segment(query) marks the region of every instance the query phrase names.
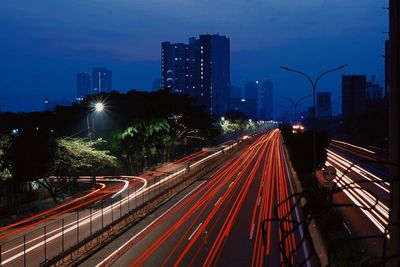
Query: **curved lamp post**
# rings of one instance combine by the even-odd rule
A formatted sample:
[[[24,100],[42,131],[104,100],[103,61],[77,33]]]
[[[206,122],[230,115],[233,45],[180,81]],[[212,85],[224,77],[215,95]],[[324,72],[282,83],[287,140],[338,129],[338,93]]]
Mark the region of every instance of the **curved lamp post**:
[[[300,102],[312,96],[310,95],[306,95],[308,96],[304,96],[296,100],[296,101],[288,97],[282,96],[280,96],[281,98],[286,100],[290,102],[294,108],[294,120],[296,124],[297,120],[297,108]]]
[[[312,87],[313,95],[313,166],[314,172],[315,174],[316,166],[316,88],[321,78],[327,74],[344,68],[348,66],[348,64],[345,64],[321,73],[314,81],[307,73],[293,69],[285,66],[281,66],[282,69],[288,71],[296,73],[302,75],[307,78],[307,80],[311,83]]]

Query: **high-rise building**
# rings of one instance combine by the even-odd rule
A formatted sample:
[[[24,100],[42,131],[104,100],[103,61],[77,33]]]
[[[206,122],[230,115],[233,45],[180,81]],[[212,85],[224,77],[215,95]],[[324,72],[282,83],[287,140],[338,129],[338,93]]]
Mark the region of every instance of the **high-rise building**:
[[[389,44],[389,40],[386,40],[385,43],[385,80],[385,96],[388,96],[390,81],[390,58],[389,60],[390,55]]]
[[[332,117],[332,107],[331,96],[331,92],[317,92],[316,96],[317,104],[317,118],[320,119],[331,119]]]
[[[380,85],[376,80],[376,76],[374,75],[372,75],[371,79],[366,84],[366,100],[378,100],[383,98],[383,89]]]
[[[152,90],[155,91],[157,91],[161,89],[162,88],[161,85],[161,80],[159,79],[154,79],[152,86]]]
[[[342,113],[344,121],[352,121],[360,115],[365,111],[366,103],[366,75],[346,75],[342,77]]]
[[[76,89],[77,91],[76,100],[79,101],[83,100],[83,98],[90,94],[91,94],[91,77],[88,73],[84,73],[80,72],[81,73],[77,73],[76,78]]]
[[[162,87],[165,88],[167,87],[172,88],[174,92],[179,93],[186,93],[187,89],[187,83],[186,83],[188,71],[187,69],[188,61],[188,45],[182,43],[178,43],[172,44],[169,42],[163,42],[162,44],[161,57],[162,71],[161,75]]]
[[[274,116],[273,115],[273,84],[270,80],[266,80],[259,86],[258,107],[258,118],[262,120],[273,120]]]
[[[205,34],[207,35],[200,35],[198,39],[194,38],[189,38],[189,44],[177,43],[163,42],[161,46],[161,84],[163,88],[170,87],[174,92],[187,94],[197,99],[198,103],[205,106],[210,114],[222,114],[229,110],[230,82],[230,43],[229,38],[217,34],[213,35]]]
[[[263,120],[273,120],[273,85],[270,80],[266,80],[263,82],[258,81],[249,81],[245,84],[245,88],[244,90],[245,94],[245,98],[248,100],[253,99],[256,106],[257,113],[256,118]]]
[[[258,100],[259,92],[259,81],[250,81],[246,82],[244,90],[245,94],[245,98],[249,99],[253,99]]]
[[[230,110],[233,110],[238,111],[244,114],[250,118],[254,120],[257,118],[257,110],[256,99],[235,98],[234,98],[230,98]]]
[[[112,89],[112,71],[105,68],[93,68],[92,77],[92,89],[94,94],[100,93],[103,92],[110,92]]]
[[[234,98],[242,98],[244,97],[242,92],[242,88],[238,86],[232,85],[231,86],[230,93],[231,99]]]

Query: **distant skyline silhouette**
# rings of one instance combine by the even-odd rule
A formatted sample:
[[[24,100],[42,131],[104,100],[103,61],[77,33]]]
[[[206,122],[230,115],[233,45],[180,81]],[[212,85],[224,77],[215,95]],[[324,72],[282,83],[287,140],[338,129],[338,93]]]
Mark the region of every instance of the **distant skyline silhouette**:
[[[332,91],[333,111],[336,115],[340,109],[341,74],[375,74],[382,84],[384,65],[383,58],[387,27],[387,1],[379,0],[350,1],[344,0],[329,1],[319,0],[296,1],[292,0],[243,0],[197,1],[193,0],[147,1],[64,0],[52,1],[2,0],[0,4],[0,22],[2,26],[0,33],[0,103],[2,111],[31,111],[43,109],[43,100],[47,97],[54,99],[64,97],[73,100],[76,94],[76,73],[88,71],[97,65],[113,70],[113,87],[122,92],[132,89],[151,90],[154,79],[160,77],[160,47],[162,41],[184,42],[190,37],[205,33],[220,33],[231,38],[231,84],[243,86],[246,80],[269,79],[274,83],[275,109],[279,114],[290,107],[278,99],[280,94],[296,98],[312,92],[304,78],[280,70],[279,66],[284,65],[303,70],[313,75],[335,66],[348,63],[349,67],[341,73],[334,74],[321,81],[320,91]],[[308,100],[300,108],[300,112],[312,103]]]

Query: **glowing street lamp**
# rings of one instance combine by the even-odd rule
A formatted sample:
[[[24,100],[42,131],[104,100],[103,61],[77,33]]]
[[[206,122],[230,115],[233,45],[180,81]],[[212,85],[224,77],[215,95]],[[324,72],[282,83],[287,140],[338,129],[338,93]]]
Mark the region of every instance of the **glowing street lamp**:
[[[104,104],[100,102],[97,102],[95,105],[95,110],[96,112],[100,112],[104,111]]]
[[[90,125],[89,120],[90,113],[88,114],[87,115],[87,123],[88,135],[89,139],[93,139],[94,137],[95,131],[94,127],[95,129],[94,123],[95,125],[95,114],[92,114],[92,129],[90,129]],[[100,102],[95,102],[97,103],[94,103],[92,107],[93,107],[95,113],[101,113],[105,110],[105,106],[104,103]]]

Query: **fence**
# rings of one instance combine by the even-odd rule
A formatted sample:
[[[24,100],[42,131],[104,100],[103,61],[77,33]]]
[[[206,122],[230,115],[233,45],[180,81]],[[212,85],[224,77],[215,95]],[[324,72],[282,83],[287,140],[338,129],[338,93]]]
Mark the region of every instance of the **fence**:
[[[172,172],[166,173],[149,180],[146,187],[135,184],[115,197],[109,197],[101,199],[82,209],[67,213],[58,217],[54,221],[50,221],[41,227],[0,244],[0,266],[39,266],[53,264],[65,261],[73,262],[86,252],[102,243],[105,239],[119,231],[129,224],[139,219],[184,188],[206,174],[211,169],[221,163],[227,155],[236,151],[245,143],[240,141],[225,148],[221,148],[209,156],[187,166],[178,168]]]

